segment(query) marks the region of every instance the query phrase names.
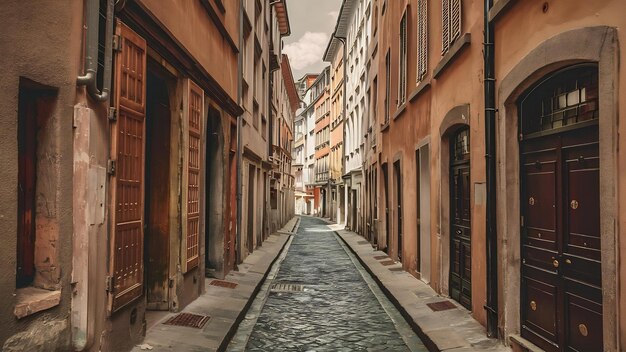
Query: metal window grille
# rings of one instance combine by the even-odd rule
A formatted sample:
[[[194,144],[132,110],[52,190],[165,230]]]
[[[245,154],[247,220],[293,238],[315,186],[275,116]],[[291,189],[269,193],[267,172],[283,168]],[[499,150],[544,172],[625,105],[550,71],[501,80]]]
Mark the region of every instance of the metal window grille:
[[[399,33],[400,37],[399,50],[399,77],[398,81],[399,85],[398,90],[398,100],[397,104],[401,105],[405,102],[406,96],[406,90],[407,82],[406,78],[407,66],[407,15],[405,11],[400,23],[400,28]]]
[[[422,81],[426,75],[427,69],[428,28],[427,0],[418,0],[418,50],[417,56],[418,60],[417,67],[417,82]]]

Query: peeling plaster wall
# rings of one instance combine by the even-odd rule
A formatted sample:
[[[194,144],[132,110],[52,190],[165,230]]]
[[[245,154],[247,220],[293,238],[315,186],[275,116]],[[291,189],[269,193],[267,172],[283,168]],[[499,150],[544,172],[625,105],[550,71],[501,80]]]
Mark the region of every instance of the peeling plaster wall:
[[[48,350],[53,341],[60,348],[69,347],[69,308],[71,292],[70,283],[72,248],[72,126],[73,107],[76,99],[75,81],[79,71],[81,40],[82,18],[82,2],[27,2],[16,0],[6,0],[0,7],[0,15],[7,30],[0,32],[0,47],[3,53],[0,57],[0,65],[3,69],[0,85],[0,121],[2,125],[0,144],[0,178],[2,182],[0,189],[0,241],[4,244],[0,248],[0,255],[3,259],[0,264],[0,305],[0,344],[6,350],[11,350],[16,344],[27,343],[31,350]],[[52,148],[39,151],[40,163],[53,171],[37,181],[37,187],[48,190],[36,198],[40,210],[36,222],[39,230],[45,229],[56,253],[38,250],[37,265],[39,273],[35,282],[47,287],[58,286],[62,288],[61,303],[55,307],[17,321],[13,315],[16,261],[18,147],[17,142],[18,90],[20,76],[41,84],[58,88],[56,103],[46,126],[46,142]],[[45,258],[57,256],[57,263],[52,263]],[[60,284],[49,284],[59,279]]]

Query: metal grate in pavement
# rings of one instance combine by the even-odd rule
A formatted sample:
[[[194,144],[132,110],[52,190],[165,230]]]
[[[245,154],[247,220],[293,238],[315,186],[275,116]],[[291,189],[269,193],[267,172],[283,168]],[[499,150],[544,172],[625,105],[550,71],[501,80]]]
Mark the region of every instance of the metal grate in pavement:
[[[304,290],[304,286],[299,284],[283,283],[273,283],[270,290],[272,292],[290,293],[288,292],[303,292]]]
[[[169,325],[189,327],[200,329],[209,321],[210,317],[208,316],[189,313],[180,313],[170,318],[162,324]]]
[[[380,255],[378,256],[374,256],[373,258],[377,260],[388,259],[389,257],[385,255]]]
[[[208,285],[222,287],[232,289],[237,288],[235,287],[239,284],[235,283],[221,280],[212,280],[210,284]]]
[[[389,261],[382,261],[379,263],[385,266],[389,266],[395,264],[395,261],[391,260],[387,260]]]
[[[429,303],[427,305],[430,309],[436,312],[437,311],[441,311],[448,310],[456,308],[455,304],[451,302],[446,300],[447,301],[441,301],[437,302]]]

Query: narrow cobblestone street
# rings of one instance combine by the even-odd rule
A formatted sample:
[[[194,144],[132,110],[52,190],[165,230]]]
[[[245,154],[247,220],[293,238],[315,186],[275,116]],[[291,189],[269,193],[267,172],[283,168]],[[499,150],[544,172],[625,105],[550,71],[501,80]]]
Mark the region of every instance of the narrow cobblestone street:
[[[269,295],[257,299],[267,299],[251,332],[245,350],[250,351],[427,351],[382,292],[375,293],[365,280],[360,271],[364,272],[359,264],[355,264],[334,233],[321,219],[302,217],[301,223],[275,279],[271,283]],[[238,335],[245,334],[245,324],[241,325]],[[231,345],[230,350],[239,350]]]

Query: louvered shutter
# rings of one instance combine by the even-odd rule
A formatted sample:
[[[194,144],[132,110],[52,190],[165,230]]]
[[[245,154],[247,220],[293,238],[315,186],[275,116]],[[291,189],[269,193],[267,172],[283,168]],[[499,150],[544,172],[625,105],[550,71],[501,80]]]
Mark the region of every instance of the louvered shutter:
[[[450,31],[449,40],[450,44],[455,40],[460,37],[461,31],[461,0],[450,0]]]
[[[145,109],[146,41],[118,20],[116,30],[121,42],[121,50],[115,54],[115,74],[114,103],[117,110],[117,121],[112,124],[111,133],[111,152],[116,166],[111,178],[111,215],[112,227],[110,243],[109,292],[109,313],[115,312],[142,295],[143,291],[144,195]]]
[[[428,40],[427,35],[428,25],[427,18],[428,20],[427,7],[427,0],[418,0],[418,54],[417,81],[421,81],[425,77],[427,70],[427,54]]]
[[[202,159],[201,147],[203,119],[204,97],[203,90],[188,78],[186,82],[187,87],[184,102],[184,129],[186,133],[186,138],[184,142],[183,175],[183,220],[183,240],[181,246],[182,268],[185,273],[199,265],[200,219],[200,175]]]
[[[406,97],[406,89],[407,81],[406,79],[407,73],[407,16],[406,11],[402,18],[400,28],[400,74],[399,85],[400,83],[399,92],[398,105],[404,104]]]
[[[450,42],[450,0],[442,0],[442,54],[447,52],[449,48]]]

